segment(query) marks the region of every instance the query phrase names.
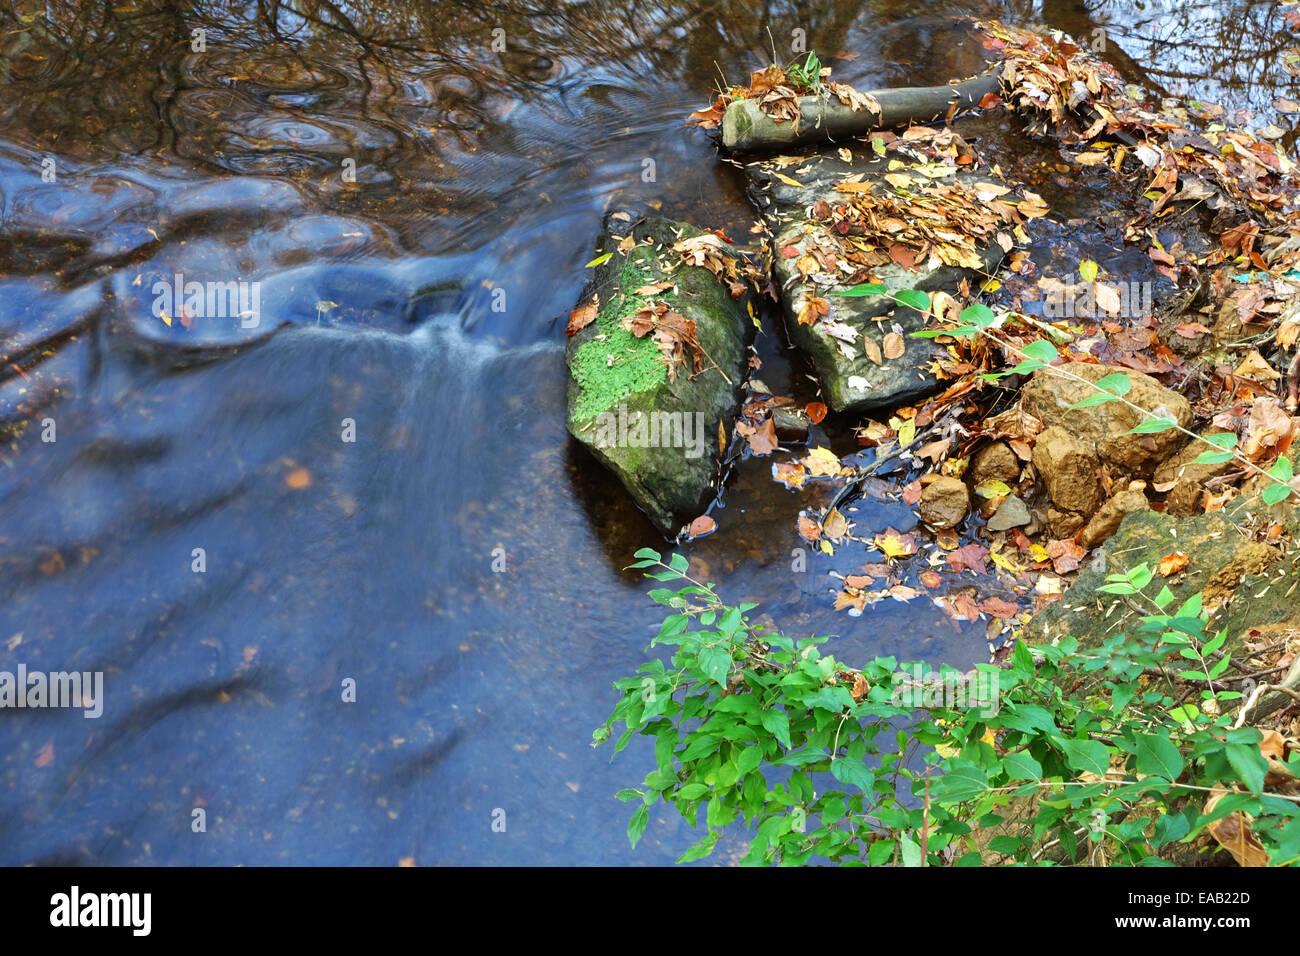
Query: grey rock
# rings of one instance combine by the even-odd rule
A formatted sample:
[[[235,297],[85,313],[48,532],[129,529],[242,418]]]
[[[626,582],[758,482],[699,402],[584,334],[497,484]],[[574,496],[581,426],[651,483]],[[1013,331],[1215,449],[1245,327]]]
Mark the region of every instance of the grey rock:
[[[944,352],[927,339],[911,336],[925,326],[925,316],[885,295],[854,297],[829,296],[835,320],[857,330],[852,357],[845,355],[837,340],[817,326],[801,325],[796,319],[806,300],[806,290],[797,269],[797,257],[782,257],[780,248],[799,244],[808,223],[808,209],[819,200],[842,203],[848,196],[836,192],[836,185],[852,174],[863,174],[863,182],[878,181],[887,170],[886,161],[847,163],[833,154],[809,156],[801,165],[779,168],[767,162],[747,164],[751,196],[760,209],[774,240],[774,270],[791,343],[809,355],[830,407],[836,411],[859,411],[913,401],[939,389],[939,379],[925,367]],[[893,263],[874,268],[877,278],[892,293],[906,289],[955,293],[964,277],[977,283],[980,271],[945,265],[907,269]],[[861,337],[868,336],[879,346],[890,331],[901,334],[906,348],[901,356],[877,365],[865,355]],[[982,272],[993,274],[1005,254],[996,242],[983,250]],[[958,172],[951,180],[986,180],[990,177]],[[800,183],[797,187],[779,178],[778,173]],[[835,285],[816,290],[824,298]]]
[[[1008,495],[1000,504],[992,517],[987,524],[988,531],[999,532],[1025,526],[1031,523],[1032,516],[1028,507],[1022,499],[1014,495]]]

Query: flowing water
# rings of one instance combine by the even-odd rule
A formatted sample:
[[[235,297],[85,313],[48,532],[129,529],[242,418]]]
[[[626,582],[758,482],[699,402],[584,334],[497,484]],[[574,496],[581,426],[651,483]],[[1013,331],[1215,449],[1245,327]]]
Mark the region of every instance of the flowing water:
[[[652,757],[636,743],[614,762],[587,742],[615,700],[610,684],[640,663],[658,620],[640,579],[622,570],[638,547],[664,544],[612,480],[565,435],[563,334],[604,209],[631,205],[744,234],[753,218],[738,177],[701,134],[680,125],[720,75],[740,80],[800,28],[842,79],[865,87],[938,82],[983,69],[982,49],[954,14],[998,15],[1109,36],[1107,56],[1134,81],[1264,112],[1293,79],[1265,54],[1267,36],[1216,53],[1213,40],[1269,5],[1222,3],[1164,9],[1044,3],[1043,8],[879,2],[477,4],[468,2],[0,2],[0,405],[5,425],[0,474],[0,670],[103,671],[103,716],[65,710],[0,710],[0,863],[209,864],[669,863],[691,842],[683,824],[659,808],[640,847],[629,851],[616,790],[639,781]],[[831,651],[848,659],[879,653],[969,666],[987,655],[984,625],[956,626],[929,601],[884,602],[857,619],[831,609],[829,569],[852,570],[863,556],[813,560],[796,572],[794,514],[823,500],[772,483],[767,460],[749,460],[732,477],[714,535],[686,547],[695,567],[733,601],[756,600],[789,634],[836,634]],[[1114,228],[1080,238],[1066,220],[1119,202],[1049,172],[1054,153],[1005,120],[984,123],[984,144],[1064,211],[1035,238],[1042,256],[1126,257]],[[806,372],[769,323],[758,348],[771,389],[813,399]],[[854,517],[864,527],[909,529],[916,519],[898,502],[865,499]],[[828,422],[822,439],[844,454],[856,446],[844,423]],[[1197,37],[1205,56],[1171,55],[1183,37]],[[216,297],[187,301],[192,281]]]

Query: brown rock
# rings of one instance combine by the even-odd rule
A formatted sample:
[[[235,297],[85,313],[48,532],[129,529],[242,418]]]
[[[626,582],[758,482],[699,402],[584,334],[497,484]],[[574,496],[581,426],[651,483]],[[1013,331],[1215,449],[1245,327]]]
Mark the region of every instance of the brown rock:
[[[1258,541],[1238,542],[1231,559],[1214,573],[1206,583],[1203,590],[1203,598],[1206,607],[1215,607],[1232,598],[1246,575],[1261,575],[1281,556],[1277,549]]]
[[[1020,461],[1008,445],[1002,442],[995,442],[977,450],[972,458],[970,472],[973,482],[978,485],[991,480],[1000,480],[1006,482],[1014,482],[1019,478],[1021,469]]]
[[[943,529],[955,527],[968,513],[970,505],[970,495],[965,483],[959,479],[949,476],[941,476],[923,489],[918,509],[922,519],[934,527]]]
[[[1158,467],[1153,480],[1157,491],[1168,485],[1166,498],[1167,512],[1176,516],[1183,517],[1199,513],[1202,509],[1204,482],[1210,479],[1226,473],[1234,467],[1232,460],[1219,464],[1192,464],[1201,453],[1213,450],[1202,442],[1190,442],[1183,449]],[[1212,429],[1206,435],[1222,433],[1223,429]]]
[[[1049,533],[1056,539],[1072,538],[1087,522],[1087,517],[1076,512],[1060,510],[1053,506],[1048,508],[1048,525]]]
[[[1089,517],[1100,505],[1103,498],[1098,477],[1100,463],[1093,446],[1060,426],[1053,426],[1044,430],[1038,437],[1033,450],[1033,463],[1044,482],[1053,503],[1058,509],[1077,512]]]
[[[1137,411],[1118,401],[1080,409],[1071,408],[1080,401],[1096,393],[1096,389],[1052,371],[1043,370],[1037,373],[1025,388],[1022,399],[1022,410],[1049,425],[1063,426],[1079,441],[1092,445],[1100,459],[1133,474],[1149,474],[1157,463],[1167,458],[1185,443],[1186,436],[1174,429],[1150,434],[1128,434],[1143,418]],[[1132,384],[1126,400],[1161,417],[1170,418],[1185,429],[1192,421],[1191,407],[1186,399],[1145,374],[1124,368],[1073,362],[1060,366],[1061,370],[1093,383],[1110,374],[1123,372]]]
[[[1129,489],[1120,492],[1104,503],[1088,523],[1081,536],[1080,543],[1085,549],[1091,549],[1102,543],[1117,531],[1126,514],[1149,509],[1149,503],[1144,493],[1137,489]]]

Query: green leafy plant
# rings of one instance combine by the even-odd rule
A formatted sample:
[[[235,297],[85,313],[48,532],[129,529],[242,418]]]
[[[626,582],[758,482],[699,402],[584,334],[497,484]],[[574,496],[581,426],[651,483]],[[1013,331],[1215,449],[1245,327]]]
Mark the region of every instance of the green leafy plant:
[[[800,87],[807,87],[813,94],[819,90],[821,84],[820,75],[822,65],[815,52],[810,51],[804,63],[800,66],[797,62],[785,68],[786,77],[793,84]]]
[[[1238,725],[1241,694],[1221,681],[1230,661],[1221,649],[1227,634],[1204,635],[1208,618],[1198,594],[1175,608],[1167,586],[1148,596],[1155,575],[1145,566],[1110,578],[1104,588],[1144,610],[1140,626],[1083,652],[1072,638],[1054,646],[1017,646],[1006,665],[976,668],[997,691],[994,701],[946,693],[963,678],[950,668],[940,671],[945,693],[916,699],[920,667],[881,657],[850,670],[817,650],[825,638],[793,639],[755,627],[747,615],[756,605],[726,606],[710,585],[691,578],[685,557],[642,549],[635,564],[651,578],[683,585],[649,592],[669,612],[651,645],[673,647],[669,663],[654,658],[614,686],[622,694],[607,722],[593,733],[593,746],[609,740],[621,723],[615,755],[637,735],[653,738],[656,766],[638,787],[621,790],[617,798],[635,804],[627,835],[635,846],[659,802],[675,807],[702,835],[679,862],[707,857],[728,827],[750,840],[744,864],[971,865],[1002,860],[1026,863],[1160,864],[1167,848],[1192,842],[1228,814],[1243,814],[1274,865],[1300,862],[1300,798],[1265,791],[1266,773],[1300,777],[1300,757],[1269,763],[1261,753],[1259,730]],[[1066,675],[1091,689],[1063,693]]]

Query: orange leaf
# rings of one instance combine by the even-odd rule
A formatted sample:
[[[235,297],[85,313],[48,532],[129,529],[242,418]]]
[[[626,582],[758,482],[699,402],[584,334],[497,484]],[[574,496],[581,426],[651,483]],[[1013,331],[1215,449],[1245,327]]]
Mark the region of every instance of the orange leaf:
[[[286,485],[293,490],[302,490],[308,488],[312,482],[312,476],[308,469],[300,467],[290,472],[285,479]]]
[[[709,515],[701,515],[693,520],[690,524],[688,530],[688,535],[691,540],[712,533],[716,528],[716,522]]]
[[[572,310],[569,315],[569,319],[565,330],[566,336],[572,336],[592,322],[598,314],[598,304],[594,301],[586,305]]]
[[[1162,557],[1158,565],[1158,569],[1161,574],[1166,577],[1184,570],[1187,566],[1189,562],[1189,556],[1185,553],[1177,551]]]

